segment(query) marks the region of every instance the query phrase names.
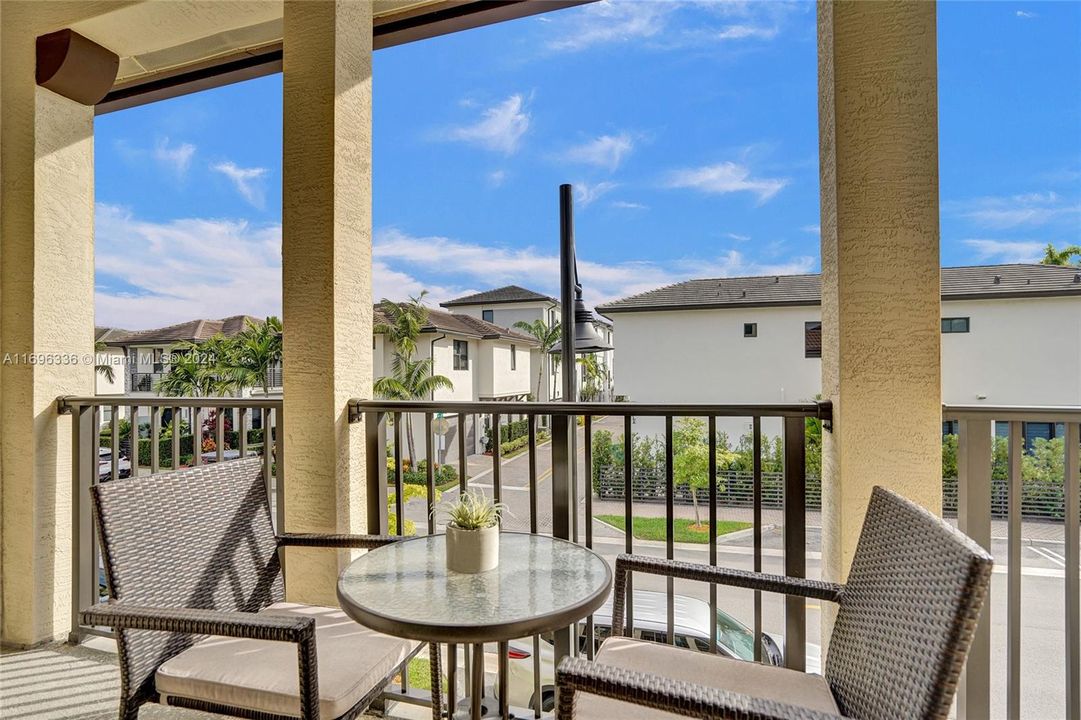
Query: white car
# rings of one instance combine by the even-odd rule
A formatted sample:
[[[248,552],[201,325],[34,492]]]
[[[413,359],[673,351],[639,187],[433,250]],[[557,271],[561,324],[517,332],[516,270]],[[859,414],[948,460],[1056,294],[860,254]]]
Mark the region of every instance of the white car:
[[[718,608],[715,622],[711,623],[709,603],[700,599],[674,594],[675,645],[708,653],[711,628],[716,632],[718,652],[732,658],[754,660],[754,642],[753,631]],[[508,663],[509,706],[534,709],[535,697],[533,645],[532,637],[509,642]],[[640,639],[663,642],[667,641],[667,593],[635,589],[633,596],[633,637]],[[540,704],[543,711],[553,711],[555,702],[554,650],[550,636],[540,640]],[[607,601],[594,615],[594,634],[597,647],[611,632],[612,600]],[[784,664],[781,651],[772,637],[762,633],[762,656],[765,661],[774,665]],[[496,677],[497,665],[495,645],[487,646],[485,662],[487,676]],[[585,649],[585,623],[579,623],[579,647]],[[459,677],[464,679],[464,659],[459,652]],[[490,690],[492,697],[497,697],[497,683],[493,682]]]

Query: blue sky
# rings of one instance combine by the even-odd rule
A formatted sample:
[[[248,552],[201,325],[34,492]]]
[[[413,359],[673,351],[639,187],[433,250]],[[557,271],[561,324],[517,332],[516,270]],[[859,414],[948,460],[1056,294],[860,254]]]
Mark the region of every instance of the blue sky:
[[[428,288],[433,301],[512,282],[554,294],[557,288],[558,184],[574,183],[579,266],[588,301],[595,303],[691,277],[818,271],[819,265],[815,18],[813,3],[652,2],[612,0],[376,52],[374,63],[374,154],[375,296],[401,298]],[[274,76],[99,117],[96,124],[97,202],[97,323],[132,328],[241,313],[280,313],[281,77]],[[938,6],[942,263],[953,265],[1034,260],[1048,241],[1061,245],[1081,240],[1081,3],[943,3]]]

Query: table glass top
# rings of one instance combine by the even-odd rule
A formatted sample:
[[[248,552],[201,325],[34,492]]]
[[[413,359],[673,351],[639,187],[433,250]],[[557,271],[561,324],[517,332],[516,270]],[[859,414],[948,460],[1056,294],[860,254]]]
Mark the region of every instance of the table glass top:
[[[396,543],[371,552],[357,559],[344,571],[339,581],[339,594],[344,603],[350,603],[369,612],[406,623],[445,627],[480,627],[505,624],[571,610],[607,591],[612,576],[607,563],[592,551],[571,543],[542,536],[519,533],[501,533],[499,567],[484,573],[464,574],[447,571],[445,560],[445,535],[436,535]]]

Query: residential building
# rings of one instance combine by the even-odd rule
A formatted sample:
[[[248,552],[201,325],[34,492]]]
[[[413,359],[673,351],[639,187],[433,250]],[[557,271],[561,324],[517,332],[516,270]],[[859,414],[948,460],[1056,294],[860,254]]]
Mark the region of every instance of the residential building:
[[[441,306],[457,314],[467,315],[510,328],[518,322],[532,323],[541,319],[549,328],[560,322],[560,304],[558,299],[515,285],[508,285],[502,287],[465,296],[441,303]],[[541,402],[562,398],[562,371],[559,366],[558,355],[543,354],[538,346],[533,352],[533,365],[537,376],[542,367],[545,382],[538,382],[535,376],[533,384],[533,395]],[[609,395],[613,363],[613,352],[599,353],[601,366],[608,379],[602,389],[602,398]],[[599,336],[612,346],[613,325],[607,318],[597,315],[595,325]],[[579,387],[582,388],[582,373],[579,367]]]
[[[671,285],[605,304],[598,309],[616,319],[620,367],[615,379],[616,392],[632,401],[766,403],[814,400],[822,389],[821,278],[816,274],[803,275],[697,279]],[[941,363],[942,403],[954,405],[1081,405],[1081,268],[1032,264],[942,268],[941,275]],[[1055,435],[1054,423],[1026,423],[1026,438]],[[748,431],[745,420],[718,423],[730,433]],[[955,431],[956,420],[944,428]]]
[[[535,381],[534,363],[539,356],[535,339],[526,334],[471,315],[429,309],[427,323],[421,332],[416,351],[416,359],[432,358],[432,373],[449,379],[454,387],[435,391],[433,400],[486,401],[522,401],[528,399]],[[395,349],[381,333],[375,332],[373,342],[373,373],[375,378],[392,374]],[[484,448],[484,435],[490,421],[487,417],[469,416],[467,423],[467,453],[481,452]],[[450,417],[450,429],[438,438],[441,462],[457,458],[457,418]],[[374,306],[374,327],[387,323],[388,319],[380,306]],[[415,439],[416,447],[423,448],[423,434]],[[416,422],[413,429],[423,428],[422,422]]]

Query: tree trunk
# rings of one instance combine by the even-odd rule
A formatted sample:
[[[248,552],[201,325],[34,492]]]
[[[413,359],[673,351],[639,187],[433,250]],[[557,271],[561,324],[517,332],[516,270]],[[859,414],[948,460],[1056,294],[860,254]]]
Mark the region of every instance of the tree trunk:
[[[692,499],[695,516],[695,525],[700,527],[701,523],[697,492],[693,485],[688,484]],[[712,538],[710,540],[712,543]]]
[[[415,459],[415,445],[414,440],[411,413],[404,413],[405,424],[406,442],[409,462],[412,472],[417,470]]]

